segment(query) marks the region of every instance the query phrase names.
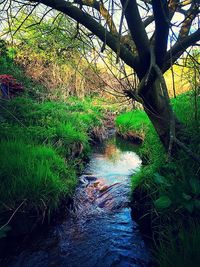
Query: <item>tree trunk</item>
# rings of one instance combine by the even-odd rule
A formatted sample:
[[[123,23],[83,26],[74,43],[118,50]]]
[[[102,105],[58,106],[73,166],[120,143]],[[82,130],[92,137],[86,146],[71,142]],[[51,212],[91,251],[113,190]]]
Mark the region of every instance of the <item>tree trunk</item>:
[[[144,109],[152,123],[166,151],[168,151],[170,142],[170,133],[172,136],[172,127],[175,129],[174,133],[176,133],[176,136],[181,136],[182,134],[183,125],[177,119],[172,111],[169,100],[169,96],[167,100],[165,95],[164,97],[160,83],[157,81],[147,90],[149,91],[144,92],[141,96],[144,102]],[[174,121],[174,127],[172,124]]]

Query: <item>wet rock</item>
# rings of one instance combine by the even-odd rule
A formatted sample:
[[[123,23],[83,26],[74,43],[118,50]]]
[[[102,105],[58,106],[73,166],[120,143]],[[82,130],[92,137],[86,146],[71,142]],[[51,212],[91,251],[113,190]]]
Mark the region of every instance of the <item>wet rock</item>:
[[[89,181],[93,181],[97,180],[97,177],[90,175],[86,175],[88,176],[83,177]]]

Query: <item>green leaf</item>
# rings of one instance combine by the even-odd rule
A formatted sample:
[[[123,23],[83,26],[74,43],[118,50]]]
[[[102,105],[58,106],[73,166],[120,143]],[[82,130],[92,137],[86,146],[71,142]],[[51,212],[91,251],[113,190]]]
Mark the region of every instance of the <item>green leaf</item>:
[[[158,209],[164,209],[170,207],[170,206],[172,203],[171,199],[167,196],[162,196],[158,198],[154,203],[155,207]]]
[[[182,195],[184,199],[188,201],[189,200],[192,198],[191,196],[183,192]]]
[[[192,191],[192,193],[197,195],[200,194],[200,180],[196,178],[191,178],[189,181]]]
[[[155,173],[154,176],[154,182],[159,185],[170,186],[170,184],[167,179],[168,178],[166,178],[158,173]]]

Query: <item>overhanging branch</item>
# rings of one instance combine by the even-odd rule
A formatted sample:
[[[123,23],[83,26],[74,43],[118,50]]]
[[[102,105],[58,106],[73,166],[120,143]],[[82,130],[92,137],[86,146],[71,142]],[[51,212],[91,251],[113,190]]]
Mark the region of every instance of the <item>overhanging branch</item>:
[[[99,38],[102,42],[106,42],[106,43],[113,51],[117,53],[118,49],[117,36],[115,36],[108,31],[99,23],[91,16],[72,4],[72,3],[68,2],[64,0],[44,0],[36,1],[32,0],[32,2],[38,2],[50,7],[67,15],[76,21],[84,26],[88,29]],[[120,53],[119,55],[122,60],[128,65],[134,69],[139,73],[140,69],[139,61],[138,57],[133,55],[124,45],[120,44]]]
[[[142,64],[147,66],[146,68],[148,69],[149,61],[148,63],[149,55],[149,42],[146,31],[145,32],[145,27],[140,16],[136,0],[121,0],[122,7],[124,8],[124,11],[127,23],[132,37],[135,44]]]
[[[107,9],[105,7],[102,2],[94,0],[75,0],[74,3],[76,3],[90,7],[91,7],[97,10],[105,20],[108,25],[109,28],[111,33],[113,34],[117,34],[117,30],[115,25],[112,19],[112,17],[109,13]]]
[[[174,45],[167,53],[166,60],[164,65],[162,69],[163,73],[169,69],[171,65],[172,64],[180,57],[187,48],[193,45],[195,45],[196,42],[200,41],[200,29],[197,30],[197,31],[186,37],[180,41],[175,43]]]

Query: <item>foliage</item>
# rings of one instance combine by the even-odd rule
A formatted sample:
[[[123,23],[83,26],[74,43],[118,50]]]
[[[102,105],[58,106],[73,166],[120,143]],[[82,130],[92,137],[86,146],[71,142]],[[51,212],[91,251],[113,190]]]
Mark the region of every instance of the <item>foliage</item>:
[[[13,49],[9,48],[7,43],[3,42],[1,43],[4,44],[0,46],[0,75],[12,75],[17,81],[22,83],[24,88],[25,94],[27,94],[33,98],[40,98],[45,95],[47,95],[47,89],[43,86],[40,84],[33,81],[30,77],[26,76],[22,68],[14,62],[13,53]]]
[[[28,16],[28,10],[24,11],[19,11],[16,23],[9,28],[15,37],[15,41],[10,46],[8,50],[15,62],[19,64],[23,69],[27,76],[32,77],[33,80],[38,82],[46,88],[46,90],[36,90],[42,93],[47,93],[42,97],[54,100],[60,99],[65,100],[68,96],[73,95],[83,97],[88,94],[95,94],[102,86],[102,82],[98,75],[98,71],[92,63],[90,65],[85,59],[90,53],[88,37],[82,34],[77,34],[77,31],[75,23],[68,19],[66,16],[52,12],[50,17],[48,16],[43,19],[41,14],[36,12]],[[3,31],[7,31],[6,27]]]
[[[198,267],[200,262],[199,246],[200,238],[200,226],[199,222],[195,222],[191,219],[186,226],[182,225],[175,230],[174,227],[168,227],[168,229],[162,233],[161,241],[156,245],[156,249],[155,254],[156,261],[160,267],[179,267],[177,266],[185,267],[190,266],[194,267]]]
[[[200,261],[196,247],[199,240],[199,235],[195,233],[199,230],[199,224],[190,224],[194,217],[199,219],[200,201],[200,192],[199,165],[194,161],[183,151],[179,151],[178,156],[170,160],[164,150],[151,124],[147,123],[145,130],[145,139],[139,151],[139,153],[143,160],[143,165],[140,171],[132,176],[132,190],[141,190],[147,194],[148,198],[148,204],[151,208],[148,212],[154,220],[152,221],[153,231],[153,235],[157,236],[156,252],[155,256],[158,262],[160,267],[177,266],[188,266],[194,256],[194,266],[199,266]],[[194,104],[194,96],[193,91],[180,95],[175,99],[173,99],[173,107],[180,121],[185,123],[187,132],[190,133],[190,139],[187,145],[190,149],[198,154],[200,153],[199,138],[199,122],[196,120]],[[123,113],[120,119],[116,121],[124,126],[124,131],[131,129],[137,131],[138,126],[132,126],[125,124],[122,118],[126,118]],[[183,225],[181,229],[176,230],[180,223]],[[138,120],[132,120],[133,123]]]
[[[46,19],[41,20],[41,15],[36,12],[28,16],[28,12],[24,10],[18,13],[18,19],[14,25],[12,25],[12,30],[14,34],[15,31],[15,39],[18,43],[17,47],[17,52],[18,56],[23,55],[30,53],[29,56],[30,60],[34,58],[34,55],[39,56],[39,58],[45,60],[48,65],[51,62],[63,63],[72,58],[77,56],[80,52],[84,50],[88,51],[88,46],[84,44],[87,43],[87,39],[82,36],[82,40],[75,38],[77,33],[76,25],[64,15],[52,13],[51,16],[44,18]]]
[[[77,172],[81,170],[82,166],[81,161],[88,153],[90,149],[89,142],[90,140],[89,135],[93,128],[97,126],[101,126],[102,108],[94,105],[91,99],[81,100],[76,98],[68,99],[67,103],[50,101],[42,102],[38,102],[25,97],[16,97],[10,100],[0,100],[0,108],[1,112],[0,121],[0,133],[1,137],[0,148],[0,159],[1,163],[0,172],[0,214],[4,214],[8,212],[14,212],[22,202],[23,206],[19,210],[28,213],[33,213],[44,216],[47,211],[50,212],[58,207],[61,199],[70,197],[74,191],[77,182],[76,178]],[[6,236],[6,229],[3,228],[0,232],[1,237]],[[6,222],[3,215],[0,224],[4,224]]]

